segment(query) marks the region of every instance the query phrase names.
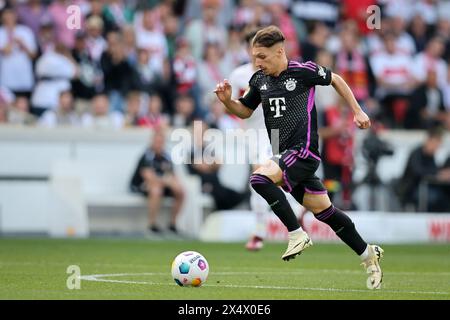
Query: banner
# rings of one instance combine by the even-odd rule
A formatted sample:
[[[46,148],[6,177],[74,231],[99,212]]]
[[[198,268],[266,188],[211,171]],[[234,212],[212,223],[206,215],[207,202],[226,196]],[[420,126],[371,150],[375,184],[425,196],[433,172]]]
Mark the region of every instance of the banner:
[[[362,237],[368,242],[397,244],[406,243],[450,243],[450,214],[407,213],[369,212],[371,211],[355,212],[348,213]],[[201,229],[200,239],[206,241],[246,241],[252,234],[256,227],[256,215],[250,211],[224,211],[214,213],[208,216]],[[337,242],[341,241],[328,225],[316,219],[312,213],[308,212],[299,218],[304,229],[315,242]],[[270,241],[287,241],[287,231],[276,215],[272,214],[266,218],[266,239]]]

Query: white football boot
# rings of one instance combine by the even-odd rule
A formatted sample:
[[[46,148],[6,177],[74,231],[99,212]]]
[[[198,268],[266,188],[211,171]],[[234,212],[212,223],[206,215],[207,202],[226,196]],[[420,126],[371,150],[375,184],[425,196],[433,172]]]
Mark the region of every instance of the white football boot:
[[[293,235],[289,235],[289,240],[288,247],[286,251],[282,256],[282,259],[286,261],[290,261],[288,260],[293,259],[298,255],[301,254],[303,250],[313,245],[313,243],[309,236],[305,231],[302,231],[297,234],[297,233]]]
[[[363,265],[366,269],[369,276],[366,283],[368,289],[380,289],[382,281],[383,275],[379,262],[383,255],[384,250],[380,247],[376,245],[368,245],[369,254],[368,258],[363,261],[361,265]]]

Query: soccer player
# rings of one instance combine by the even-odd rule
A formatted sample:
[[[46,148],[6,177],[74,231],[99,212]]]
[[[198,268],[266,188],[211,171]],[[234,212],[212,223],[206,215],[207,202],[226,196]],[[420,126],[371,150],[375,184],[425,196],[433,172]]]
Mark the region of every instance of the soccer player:
[[[255,153],[251,155],[252,166],[254,172],[263,163],[271,159],[273,155],[270,141],[267,135],[259,135],[261,130],[265,130],[264,115],[262,108],[256,108],[251,117],[244,121],[243,126],[245,130],[255,130],[258,134],[258,143],[255,149]],[[256,215],[256,229],[244,247],[250,251],[257,251],[263,248],[264,244],[264,239],[266,235],[266,218],[270,211],[270,208],[265,200],[252,187],[251,191],[250,204],[251,209]],[[249,62],[234,69],[230,74],[229,79],[232,91],[232,99],[241,97],[249,86],[249,81],[255,72],[258,70],[253,62]],[[252,48],[251,44],[252,40],[256,33],[256,30],[251,30],[245,34],[245,40],[250,58]],[[296,201],[293,199],[287,199],[291,201]]]
[[[379,246],[367,244],[358,233],[352,220],[341,210],[333,206],[321,181],[315,174],[320,162],[320,155],[318,149],[317,116],[314,101],[315,85],[332,85],[348,104],[354,113],[354,122],[361,129],[370,128],[370,120],[360,107],[349,87],[340,76],[310,61],[303,63],[287,60],[284,45],[285,36],[276,26],[269,26],[258,31],[252,41],[252,53],[255,65],[258,69],[249,81],[249,88],[242,97],[236,100],[231,98],[233,89],[227,79],[217,84],[215,93],[228,110],[239,117],[245,119],[251,116],[261,102],[266,126],[274,153],[274,157],[251,174],[250,182],[255,191],[263,197],[288,230],[289,238],[288,248],[282,256],[283,260],[288,261],[313,244],[310,238],[301,227],[281,188],[292,194],[297,201],[314,214],[316,218],[330,226],[341,240],[349,246],[360,258],[369,275],[366,286],[370,289],[380,289],[382,280],[382,273],[379,262],[383,252]]]

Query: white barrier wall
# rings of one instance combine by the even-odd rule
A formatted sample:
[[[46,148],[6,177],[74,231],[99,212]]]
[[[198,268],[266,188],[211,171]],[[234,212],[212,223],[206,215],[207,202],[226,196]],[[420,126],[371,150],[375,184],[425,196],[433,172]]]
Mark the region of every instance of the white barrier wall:
[[[62,128],[52,129],[6,126],[0,126],[0,232],[9,233],[40,233],[58,236],[87,236],[92,225],[88,211],[89,204],[97,206],[107,205],[111,207],[132,206],[143,208],[141,220],[145,218],[145,199],[128,193],[128,184],[138,159],[150,140],[150,132],[145,129],[129,129],[121,131],[101,130],[82,130],[75,128]],[[382,158],[378,167],[379,176],[386,182],[402,173],[408,155],[411,149],[419,145],[425,136],[423,132],[408,132],[397,131],[383,133],[382,138],[390,142],[395,148],[395,155]],[[180,223],[192,236],[197,236],[204,218],[204,202],[201,198],[199,182],[185,178],[186,187],[189,192],[188,202],[180,218]],[[249,166],[229,164],[222,166],[220,177],[225,185],[241,190],[247,183]],[[446,135],[444,143],[437,156],[438,163],[444,161],[450,153],[450,134]],[[356,179],[363,177],[365,172],[364,160],[358,150],[356,154],[356,169],[354,173]],[[355,200],[362,210],[367,210],[367,193],[362,189],[355,194]],[[98,222],[106,231],[109,227],[108,216]],[[127,219],[126,212],[114,224],[121,225]],[[364,138],[364,131],[358,131],[357,146]]]
[[[0,232],[12,234],[37,233],[60,237],[68,236],[85,237],[91,232],[143,233],[147,228],[147,201],[143,196],[129,193],[129,183],[138,161],[151,139],[151,132],[147,129],[129,129],[121,131],[103,130],[82,130],[75,128],[65,128],[49,129],[0,126]],[[202,196],[199,177],[187,175],[181,165],[174,168],[180,176],[186,192],[185,202],[178,220],[179,229],[189,236],[196,237],[202,223],[205,206],[211,207],[211,199]],[[236,186],[236,182],[247,183],[241,179],[237,179],[230,174],[231,168],[225,166],[221,176],[230,177],[228,185]],[[162,221],[166,220],[171,205],[171,201],[163,201]],[[105,208],[99,211],[94,208]],[[246,175],[240,175],[244,180]]]
[[[375,212],[352,212],[348,213],[362,237],[370,243],[387,243],[391,244],[410,243],[450,243],[450,214],[410,213],[390,213],[373,211]],[[255,229],[256,224],[255,215],[251,211],[216,212],[208,216],[201,230],[200,237],[203,241],[231,242],[238,241],[246,241]],[[328,225],[316,219],[311,213],[306,213],[303,222],[303,227],[315,242],[340,242],[340,240]],[[266,239],[270,241],[287,241],[287,230],[277,217],[273,214],[267,217],[266,234]]]

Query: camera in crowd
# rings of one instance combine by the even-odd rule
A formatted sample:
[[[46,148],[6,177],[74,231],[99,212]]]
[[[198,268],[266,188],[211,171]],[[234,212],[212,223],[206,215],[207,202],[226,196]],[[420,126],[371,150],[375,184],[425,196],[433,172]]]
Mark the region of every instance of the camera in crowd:
[[[379,159],[383,156],[389,156],[393,155],[394,151],[392,147],[386,142],[380,139],[376,131],[374,130],[370,130],[369,134],[364,140],[362,151],[365,158],[373,163],[377,163]]]

